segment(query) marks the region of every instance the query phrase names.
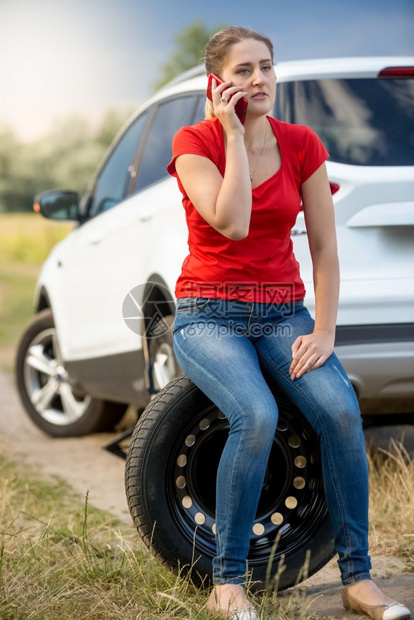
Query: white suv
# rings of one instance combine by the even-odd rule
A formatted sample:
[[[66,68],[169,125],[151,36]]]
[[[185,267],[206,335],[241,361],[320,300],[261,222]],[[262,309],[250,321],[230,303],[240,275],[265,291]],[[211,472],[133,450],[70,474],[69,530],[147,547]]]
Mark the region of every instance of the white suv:
[[[51,436],[78,435],[113,426],[130,403],[142,409],[160,389],[180,372],[173,355],[171,327],[175,309],[174,287],[187,251],[187,230],[177,182],[165,172],[171,154],[171,141],[178,128],[202,120],[207,80],[202,68],[197,68],[172,81],[148,101],[120,131],[85,195],[53,190],[37,196],[35,208],[48,218],[78,221],[72,232],[53,249],[40,274],[35,291],[35,317],[21,337],[16,364],[17,382],[22,401],[33,420]],[[278,81],[274,116],[283,121],[310,126],[320,136],[330,154],[327,166],[334,201],[341,272],[341,287],[335,349],[353,384],[366,420],[377,414],[393,414],[395,421],[414,408],[414,240],[414,57],[363,57],[281,62],[275,66]],[[292,231],[295,253],[307,291],[306,305],[312,313],[314,306],[311,261],[303,216],[301,212]]]

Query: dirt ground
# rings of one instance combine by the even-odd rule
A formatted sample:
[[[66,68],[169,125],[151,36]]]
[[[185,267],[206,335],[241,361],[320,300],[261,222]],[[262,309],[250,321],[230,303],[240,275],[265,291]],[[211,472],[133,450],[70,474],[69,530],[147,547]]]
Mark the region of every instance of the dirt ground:
[[[24,411],[17,394],[13,375],[5,372],[0,372],[0,451],[8,457],[36,468],[46,476],[57,476],[69,483],[74,490],[84,496],[89,489],[89,503],[114,514],[133,527],[126,501],[124,489],[124,461],[102,447],[114,438],[115,434],[100,434],[82,438],[54,439],[41,432],[30,420]],[[344,611],[340,601],[340,589],[339,572],[334,558],[325,568],[295,589],[299,592],[306,592],[306,600],[309,612],[320,618],[346,618],[350,620],[362,617]],[[389,596],[406,604],[414,611],[414,573],[403,573],[405,566],[404,561],[396,557],[376,556],[372,558],[373,568],[372,574],[378,584]],[[280,596],[288,596],[289,590]]]

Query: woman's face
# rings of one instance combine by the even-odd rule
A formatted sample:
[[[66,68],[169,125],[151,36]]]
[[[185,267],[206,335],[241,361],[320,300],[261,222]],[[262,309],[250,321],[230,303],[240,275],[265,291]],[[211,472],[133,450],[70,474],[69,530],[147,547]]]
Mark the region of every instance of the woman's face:
[[[234,86],[239,86],[247,93],[246,98],[248,102],[248,114],[263,115],[273,109],[276,93],[276,77],[270,51],[265,43],[252,39],[245,39],[233,45],[229,49],[221,74],[223,81],[231,80]]]

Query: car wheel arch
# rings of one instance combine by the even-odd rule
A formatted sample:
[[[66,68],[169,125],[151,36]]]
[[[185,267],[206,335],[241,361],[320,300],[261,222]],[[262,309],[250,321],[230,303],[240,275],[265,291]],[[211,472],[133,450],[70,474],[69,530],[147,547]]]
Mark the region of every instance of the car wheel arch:
[[[154,306],[154,302],[161,304],[162,312],[162,316],[175,315],[175,301],[169,287],[163,277],[157,273],[152,273],[148,278],[145,285],[143,297],[145,301],[143,305],[143,314],[141,321],[142,347],[145,364],[145,383],[147,390],[151,393],[155,393],[159,390],[154,390],[154,380],[152,374],[152,365],[150,357],[150,353],[149,340],[146,336],[148,329],[155,314]]]
[[[37,301],[35,305],[35,313],[38,313],[42,311],[42,310],[49,309],[52,311],[52,315],[53,313],[54,315],[52,306],[48,292],[44,285],[43,287],[42,285],[39,292],[37,297]]]

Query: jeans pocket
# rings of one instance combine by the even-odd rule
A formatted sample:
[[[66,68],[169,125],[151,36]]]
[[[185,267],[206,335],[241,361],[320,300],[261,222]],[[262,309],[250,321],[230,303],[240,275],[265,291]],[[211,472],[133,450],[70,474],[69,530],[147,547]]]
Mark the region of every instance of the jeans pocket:
[[[176,305],[176,314],[179,313],[190,312],[202,309],[210,302],[210,298],[196,297],[191,297],[187,298],[178,298]]]

